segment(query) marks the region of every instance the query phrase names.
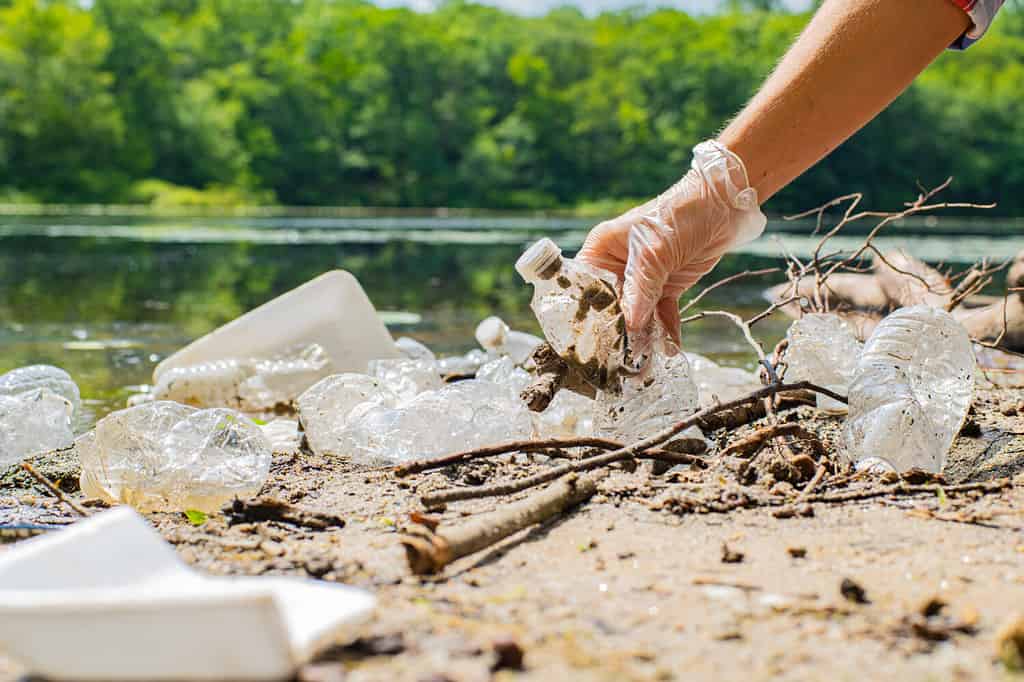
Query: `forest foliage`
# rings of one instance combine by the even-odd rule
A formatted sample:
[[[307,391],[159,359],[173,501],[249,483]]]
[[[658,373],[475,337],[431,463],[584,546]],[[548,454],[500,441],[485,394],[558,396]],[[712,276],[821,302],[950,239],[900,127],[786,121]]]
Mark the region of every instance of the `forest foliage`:
[[[776,11],[770,2],[730,2],[717,14],[694,16],[674,10],[616,12],[589,17],[570,7],[529,18],[455,0],[429,13],[384,8],[356,0],[0,0],[0,202],[343,205],[531,209],[606,205],[659,192],[686,170],[692,145],[713,134],[747,100],[810,16]],[[916,192],[914,183],[935,184],[953,174],[956,194],[977,201],[998,201],[1001,214],[1016,215],[1024,204],[1024,163],[1024,11],[1006,8],[987,37],[965,53],[947,52],[883,115],[770,203],[772,213],[801,209],[854,189],[867,192],[869,204],[892,207]]]

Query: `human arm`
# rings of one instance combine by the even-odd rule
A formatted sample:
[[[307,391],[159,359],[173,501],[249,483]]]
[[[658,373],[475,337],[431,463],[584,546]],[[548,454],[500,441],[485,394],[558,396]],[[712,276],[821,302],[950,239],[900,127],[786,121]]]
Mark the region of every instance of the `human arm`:
[[[737,157],[761,203],[831,151],[888,105],[927,65],[971,25],[968,15],[949,0],[827,0],[759,91],[719,136],[718,141]],[[727,192],[692,168],[682,181],[660,197],[593,228],[578,257],[615,273],[624,281],[623,300],[629,337],[643,339],[655,314],[672,338],[679,342],[678,297],[716,264],[722,254],[737,244],[737,226],[750,216],[723,199]],[[743,190],[744,173],[729,173],[739,190]]]

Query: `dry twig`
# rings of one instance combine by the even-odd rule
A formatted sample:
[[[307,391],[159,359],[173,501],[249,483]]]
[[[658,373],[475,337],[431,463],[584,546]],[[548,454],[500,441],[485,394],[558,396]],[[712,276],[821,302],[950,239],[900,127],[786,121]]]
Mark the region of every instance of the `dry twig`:
[[[447,565],[458,559],[480,551],[529,526],[545,521],[590,498],[598,490],[592,478],[570,473],[549,487],[525,499],[505,506],[494,512],[480,515],[463,525],[455,528],[442,530],[422,525],[402,538],[410,568],[415,574],[430,574],[439,572]]]
[[[22,462],[21,467],[60,501],[69,507],[81,516],[86,517],[90,516],[90,512],[73,500],[69,498],[53,483],[46,477],[40,473],[27,462]]]

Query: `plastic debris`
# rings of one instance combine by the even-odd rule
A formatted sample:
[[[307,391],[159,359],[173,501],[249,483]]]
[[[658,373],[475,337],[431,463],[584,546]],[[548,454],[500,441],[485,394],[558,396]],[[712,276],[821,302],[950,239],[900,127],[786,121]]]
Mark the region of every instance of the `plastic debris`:
[[[396,345],[400,353],[406,358],[412,360],[418,360],[436,363],[437,359],[434,353],[424,344],[416,340],[409,337],[401,337],[396,341]]]
[[[248,497],[257,494],[268,476],[272,453],[271,443],[255,423],[236,412],[222,408],[199,410],[170,401],[155,401],[112,413],[99,421],[93,433],[78,440],[78,454],[82,469],[81,484],[86,494],[115,502],[127,503],[143,511],[181,511],[189,509],[214,512],[225,502],[237,497]]]
[[[355,631],[353,626],[366,620],[376,606],[371,593],[343,585],[305,579],[268,577],[212,577],[189,568],[144,518],[124,506],[97,514],[62,530],[22,542],[0,555],[0,648],[24,666],[33,677],[97,681],[154,680],[292,680],[296,669],[326,646]]]
[[[80,389],[70,375],[64,370],[54,366],[46,365],[31,365],[12,370],[0,376],[0,396],[14,396],[34,390],[44,388],[66,399],[72,406],[73,413],[77,415],[81,407]]]
[[[844,395],[848,392],[864,345],[857,339],[853,328],[837,315],[829,313],[823,314],[813,313],[793,322],[787,332],[788,346],[785,353],[786,379],[790,381],[809,381]],[[847,405],[823,395],[817,394],[817,407],[824,411],[839,414],[847,413]]]
[[[154,371],[154,384],[160,384],[163,374],[173,369],[241,358],[273,358],[313,344],[320,345],[336,373],[365,371],[369,360],[398,358],[402,356],[382,321],[357,280],[348,271],[336,270],[324,274],[258,307],[198,340],[161,362]]]
[[[587,264],[562,257],[560,248],[551,240],[544,238],[532,245],[518,260],[515,266],[521,276],[535,287],[531,305],[547,340],[558,355],[569,365],[580,369],[589,383],[603,391],[617,386],[620,371],[626,364],[626,329],[616,290],[617,279],[614,274],[591,267]]]
[[[543,339],[528,333],[511,330],[507,324],[499,317],[491,316],[480,322],[475,331],[475,338],[484,350],[493,355],[506,355],[512,359],[515,364],[521,366],[525,364],[536,347],[543,343]]]
[[[375,377],[404,403],[424,392],[441,388],[442,382],[437,363],[426,360],[397,359],[371,361],[368,368],[369,374]]]
[[[953,440],[965,421],[973,393],[975,361],[968,333],[950,314],[925,304],[897,310],[882,321],[864,346],[849,393],[849,413],[844,432],[848,456],[855,462],[870,457],[881,458],[900,471],[916,467],[935,473],[940,473]]]
[[[70,446],[74,438],[72,427],[73,406],[67,399],[47,388],[37,388],[13,395],[0,395],[0,465],[16,463],[32,455]]]
[[[299,414],[310,446],[316,453],[350,457],[356,462],[368,464],[395,463],[515,439],[532,437],[533,426],[530,414],[516,397],[516,387],[528,380],[528,375],[513,364],[510,358],[498,358],[480,370],[484,378],[466,380],[418,393],[411,397],[394,393],[378,378],[352,374],[330,377],[320,382],[298,399]]]
[[[544,411],[533,414],[535,432],[539,438],[565,438],[589,436],[594,434],[594,417],[596,410],[596,405],[594,400],[572,391],[559,391]]]
[[[259,426],[269,443],[274,454],[296,454],[301,451],[302,435],[299,429],[299,424],[295,419],[283,418],[278,418]]]
[[[697,387],[701,407],[706,407],[719,402],[725,402],[742,396],[760,387],[761,383],[755,373],[740,368],[732,367],[724,367],[699,354],[686,352],[684,355],[689,364],[690,375]]]
[[[377,406],[392,407],[398,405],[398,396],[384,387],[379,379],[361,374],[350,373],[327,377],[309,389],[298,398],[297,405],[301,422],[310,448],[318,454],[331,455],[350,455],[353,445],[349,431],[349,417],[358,407],[360,415]]]
[[[271,410],[280,405],[288,405],[301,393],[322,378],[332,373],[330,360],[318,344],[310,345],[272,358],[226,359],[185,367],[176,367],[163,373],[152,392],[153,400],[170,400],[197,407],[228,407],[249,412],[259,412]]]
[[[599,394],[596,404],[595,430],[600,435],[626,442],[632,442],[659,432],[699,409],[698,389],[692,379],[688,362],[684,354],[679,353],[671,357],[657,350],[652,357],[649,375],[643,378],[639,377],[626,379],[622,384],[621,394],[610,392]]]
[[[487,353],[479,349],[474,349],[461,356],[453,356],[442,358],[438,361],[438,370],[441,375],[446,377],[455,376],[473,376],[479,368],[490,359]]]

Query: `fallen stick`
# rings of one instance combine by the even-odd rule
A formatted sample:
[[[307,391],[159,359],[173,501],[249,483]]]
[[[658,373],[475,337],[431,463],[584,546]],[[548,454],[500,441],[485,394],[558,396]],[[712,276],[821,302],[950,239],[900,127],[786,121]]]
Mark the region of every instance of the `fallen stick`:
[[[419,526],[416,531],[401,538],[410,568],[414,574],[431,574],[439,572],[447,565],[461,558],[480,551],[529,526],[545,521],[590,498],[597,490],[596,482],[592,478],[570,473],[549,487],[525,499],[508,505],[494,512],[477,516],[465,524],[455,528],[443,530],[431,529],[428,524]]]
[[[760,451],[771,439],[782,436],[795,436],[802,442],[809,444],[817,456],[821,457],[827,454],[825,449],[816,435],[810,432],[798,423],[783,423],[763,427],[751,434],[731,444],[721,452],[721,456],[748,457]]]
[[[850,491],[839,493],[824,493],[808,495],[803,502],[834,503],[864,500],[891,495],[896,496],[909,496],[921,494],[935,494],[940,490],[947,495],[963,492],[980,491],[984,493],[998,492],[1012,486],[1012,481],[1008,479],[1000,479],[993,481],[952,485],[929,484],[919,485],[913,485],[902,483],[885,487]]]
[[[566,449],[582,447],[617,450],[626,446],[622,443],[608,439],[593,437],[557,438],[541,440],[519,440],[433,458],[417,460],[396,466],[393,471],[396,476],[400,477],[484,458],[515,452],[538,452],[544,454],[553,449]],[[643,453],[649,457],[639,457],[682,463],[703,462],[693,456],[706,452],[706,444],[700,440],[687,438],[676,441],[673,445],[674,451],[652,450]]]
[[[775,384],[763,387],[745,396],[703,409],[661,432],[626,447],[554,467],[540,473],[510,482],[478,487],[445,489],[437,492],[423,495],[420,501],[428,508],[433,508],[449,502],[512,494],[556,479],[573,472],[589,471],[620,461],[635,458],[639,453],[657,446],[690,427],[696,425],[708,416],[758,401],[777,393],[805,390],[813,390],[845,403],[846,399],[830,390],[805,381],[789,384]]]
[[[69,498],[55,485],[47,478],[36,470],[27,462],[22,462],[20,466],[38,482],[42,485],[61,502],[69,507],[81,516],[86,517],[90,516],[88,510]]]

